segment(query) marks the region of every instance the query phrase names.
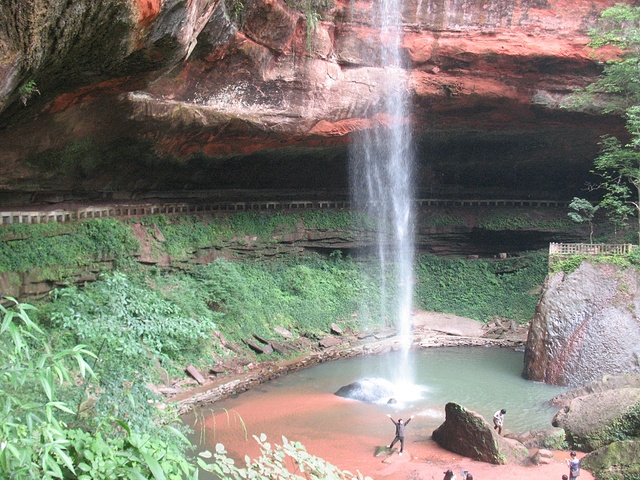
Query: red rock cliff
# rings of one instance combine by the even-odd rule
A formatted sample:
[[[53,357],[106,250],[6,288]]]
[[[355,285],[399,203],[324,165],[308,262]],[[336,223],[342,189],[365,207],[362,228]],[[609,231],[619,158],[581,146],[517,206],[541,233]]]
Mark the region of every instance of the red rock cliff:
[[[534,0],[407,0],[403,8],[402,49],[407,64],[390,83],[379,60],[380,40],[374,22],[377,2],[334,2],[314,27],[304,15],[281,0],[228,1],[214,0],[120,0],[36,3],[9,0],[0,5],[0,160],[1,188],[125,188],[177,188],[155,168],[153,181],[146,179],[150,161],[123,160],[122,145],[153,151],[154,158],[172,158],[167,168],[181,185],[200,185],[194,175],[214,187],[257,185],[268,180],[240,172],[230,158],[254,158],[253,170],[262,168],[267,160],[287,158],[285,171],[273,170],[272,188],[344,186],[344,148],[352,132],[395,120],[379,116],[375,107],[388,88],[405,88],[411,94],[411,116],[419,158],[418,179],[426,184],[464,188],[516,188],[536,170],[563,182],[572,171],[578,184],[588,172],[599,135],[621,128],[616,119],[561,109],[572,89],[591,82],[599,70],[586,49],[586,34],[602,10],[616,1]],[[54,153],[87,140],[98,153],[94,162],[62,169]],[[339,173],[319,175],[325,183],[316,186],[310,179],[327,166],[328,161]],[[311,168],[305,177],[282,178],[301,165]],[[185,161],[196,153],[200,160],[184,171]],[[555,186],[548,182],[537,187],[543,194]],[[122,180],[115,180],[109,168],[117,169]],[[27,88],[32,79],[38,91]]]

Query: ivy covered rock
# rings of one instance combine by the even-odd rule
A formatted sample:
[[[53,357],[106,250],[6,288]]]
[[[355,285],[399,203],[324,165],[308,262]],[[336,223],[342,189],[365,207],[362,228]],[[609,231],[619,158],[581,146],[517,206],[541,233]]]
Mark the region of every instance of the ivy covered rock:
[[[588,454],[581,461],[581,466],[586,469],[592,472],[597,479],[606,480],[630,480],[640,478],[640,439],[617,441]]]
[[[473,459],[493,464],[522,463],[528,456],[528,450],[519,441],[499,436],[479,413],[467,410],[458,404],[451,402],[445,406],[446,419],[444,423],[433,432],[432,437],[440,446],[448,450]]]
[[[567,440],[573,447],[587,452],[595,450],[618,440],[634,437],[640,437],[640,388],[623,388],[574,398],[570,403],[557,413],[552,422],[554,426],[564,428],[567,436]]]

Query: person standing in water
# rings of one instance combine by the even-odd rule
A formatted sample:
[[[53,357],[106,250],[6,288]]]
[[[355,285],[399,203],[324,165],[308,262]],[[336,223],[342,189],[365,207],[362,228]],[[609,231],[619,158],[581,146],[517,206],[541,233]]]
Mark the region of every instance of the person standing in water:
[[[501,409],[495,413],[493,417],[494,429],[498,429],[498,434],[501,435],[502,433],[503,424],[504,420],[504,416],[506,413],[506,409]]]
[[[414,417],[413,414],[405,423],[401,418],[396,421],[392,418],[390,414],[386,414],[391,420],[394,424],[396,428],[395,437],[391,444],[386,448],[392,449],[395,444],[399,441],[401,445],[399,455],[402,455],[404,448],[405,432],[405,428]]]

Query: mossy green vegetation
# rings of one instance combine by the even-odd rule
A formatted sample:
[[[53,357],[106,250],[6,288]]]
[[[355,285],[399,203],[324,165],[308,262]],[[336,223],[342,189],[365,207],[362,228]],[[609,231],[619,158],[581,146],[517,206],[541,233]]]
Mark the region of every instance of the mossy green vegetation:
[[[605,428],[590,435],[588,439],[588,443],[591,448],[599,448],[617,441],[635,439],[640,438],[640,401],[632,407],[610,423]]]
[[[599,480],[640,480],[640,439],[636,438],[632,439],[616,441],[590,454],[581,460],[582,467],[588,470]]]
[[[102,219],[69,224],[60,224],[54,223],[33,225],[19,224],[3,227],[0,231],[0,272],[26,272],[34,268],[49,268],[53,270],[82,265],[105,258],[116,261],[122,260],[132,253],[136,253],[139,245],[128,226],[118,220]]]
[[[622,268],[626,268],[640,265],[640,249],[635,248],[629,255],[575,255],[564,258],[560,257],[550,263],[550,270],[552,274],[563,270],[567,275],[573,272],[586,260],[593,264],[608,264],[615,265]]]
[[[368,479],[341,470],[319,458],[308,454],[301,444],[283,439],[283,446],[268,444],[265,436],[257,437],[262,454],[254,460],[246,456],[247,469],[237,468],[220,443],[216,447],[215,454],[201,451],[197,462],[186,453],[192,446],[170,411],[156,408],[156,400],[145,387],[146,393],[122,377],[111,386],[103,376],[105,369],[102,364],[104,349],[97,355],[82,345],[73,345],[66,349],[53,349],[47,334],[28,316],[34,311],[32,306],[6,299],[10,307],[0,306],[0,408],[2,412],[0,460],[1,477],[22,480],[40,479],[105,480],[124,478],[145,480],[180,479],[198,479],[199,469],[214,472],[219,479],[256,478],[299,478],[295,473],[309,470],[308,479]],[[100,404],[113,404],[114,397],[109,388],[117,387],[129,409],[99,408]]]
[[[476,222],[478,227],[487,230],[522,230],[526,229],[537,230],[565,230],[569,231],[573,229],[571,222],[566,216],[565,212],[560,210],[556,211],[554,216],[548,213],[542,215],[535,211],[528,211],[521,208],[511,207],[497,207],[495,208],[482,210],[478,215]]]
[[[452,259],[433,256],[420,256],[415,268],[417,282],[415,298],[416,306],[422,309],[449,313],[468,317],[485,322],[493,318],[504,318],[523,323],[528,321],[532,318],[538,298],[537,289],[544,281],[548,267],[548,258],[546,254],[533,252],[525,256],[498,261]]]

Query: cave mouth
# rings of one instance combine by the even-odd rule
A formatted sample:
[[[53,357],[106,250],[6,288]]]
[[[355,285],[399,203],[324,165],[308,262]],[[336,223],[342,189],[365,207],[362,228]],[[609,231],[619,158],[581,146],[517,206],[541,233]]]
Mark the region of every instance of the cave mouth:
[[[8,180],[0,191],[0,205],[19,205],[68,201],[95,201],[138,198],[203,197],[242,201],[265,198],[282,199],[297,197],[340,199],[348,199],[350,195],[349,147],[345,145],[306,146],[300,145],[260,150],[250,154],[211,155],[198,151],[185,157],[163,152],[151,141],[128,137],[115,140],[96,141],[89,139],[69,143],[61,149],[44,151],[20,162],[20,175],[6,171]],[[598,136],[569,125],[528,131],[489,131],[476,129],[434,130],[414,133],[415,195],[419,198],[522,198],[567,200],[584,190],[593,159],[597,154]]]

